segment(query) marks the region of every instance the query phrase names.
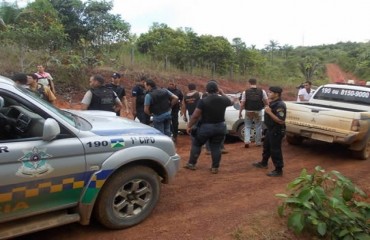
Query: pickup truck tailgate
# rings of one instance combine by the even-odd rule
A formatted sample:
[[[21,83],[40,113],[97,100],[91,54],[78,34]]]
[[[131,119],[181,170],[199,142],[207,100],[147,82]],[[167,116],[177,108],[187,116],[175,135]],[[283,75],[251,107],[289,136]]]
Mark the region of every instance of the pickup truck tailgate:
[[[306,103],[286,102],[287,108],[287,116],[286,120],[287,124],[287,132],[292,132],[301,136],[328,142],[354,142],[351,139],[355,137],[358,133],[353,127],[353,120],[358,120],[357,124],[368,124],[363,120],[369,119],[370,114],[353,110],[345,109],[347,110],[339,109],[327,108]]]

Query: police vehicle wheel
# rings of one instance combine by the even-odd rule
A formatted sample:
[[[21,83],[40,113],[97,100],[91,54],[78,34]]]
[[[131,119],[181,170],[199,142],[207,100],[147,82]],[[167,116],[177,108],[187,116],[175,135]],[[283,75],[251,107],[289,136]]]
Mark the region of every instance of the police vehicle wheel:
[[[369,140],[367,144],[362,150],[358,151],[353,151],[353,153],[354,157],[355,157],[360,160],[366,160],[369,158],[370,144],[370,143]]]
[[[289,144],[292,145],[298,145],[302,144],[303,140],[303,138],[299,136],[296,136],[286,135],[286,139]]]
[[[130,168],[121,170],[115,173],[108,180],[104,185],[98,197],[94,210],[95,219],[99,221],[104,226],[111,229],[121,229],[136,225],[148,217],[155,207],[159,199],[161,185],[159,177],[155,171],[147,167],[141,166],[136,166]]]

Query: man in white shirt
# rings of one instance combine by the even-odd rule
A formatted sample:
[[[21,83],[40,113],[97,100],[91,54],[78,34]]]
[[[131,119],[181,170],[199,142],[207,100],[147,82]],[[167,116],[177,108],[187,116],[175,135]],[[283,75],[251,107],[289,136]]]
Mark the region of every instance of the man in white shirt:
[[[311,88],[312,83],[309,81],[307,81],[303,83],[303,88],[300,89],[298,93],[297,102],[308,101],[311,97],[313,94],[313,92]]]

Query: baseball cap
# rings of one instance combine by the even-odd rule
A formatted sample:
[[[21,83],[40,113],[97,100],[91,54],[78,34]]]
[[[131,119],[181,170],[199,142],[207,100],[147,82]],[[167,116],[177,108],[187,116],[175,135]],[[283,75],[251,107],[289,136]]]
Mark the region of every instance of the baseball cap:
[[[118,73],[116,72],[112,74],[112,78],[116,78],[114,79],[118,78],[121,78],[121,75]]]

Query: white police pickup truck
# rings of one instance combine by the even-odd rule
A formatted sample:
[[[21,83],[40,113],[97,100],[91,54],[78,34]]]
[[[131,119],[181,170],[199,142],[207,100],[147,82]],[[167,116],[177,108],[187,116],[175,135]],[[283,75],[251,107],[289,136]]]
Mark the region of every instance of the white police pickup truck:
[[[92,217],[109,229],[120,229],[132,226],[144,220],[153,210],[158,202],[162,183],[168,183],[173,179],[180,167],[180,158],[171,139],[153,128],[136,122],[99,111],[64,111],[54,107],[22,87],[17,87],[12,80],[0,76],[0,240],[73,222],[87,225]]]
[[[370,87],[344,84],[326,84],[318,88],[308,102],[287,102],[286,135],[287,142],[291,144],[301,144],[304,139],[312,139],[325,142],[334,143],[338,143],[349,148],[357,158],[365,160],[369,157],[370,129]]]

